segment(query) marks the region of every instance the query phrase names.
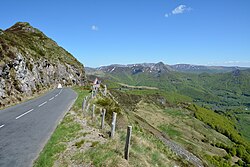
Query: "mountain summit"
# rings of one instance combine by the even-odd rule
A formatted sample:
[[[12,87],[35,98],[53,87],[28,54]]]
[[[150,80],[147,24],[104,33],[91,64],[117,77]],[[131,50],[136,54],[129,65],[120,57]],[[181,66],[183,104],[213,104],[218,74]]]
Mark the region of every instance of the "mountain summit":
[[[33,27],[29,23],[23,22],[19,22],[6,30],[0,30],[0,107],[22,99],[25,96],[29,96],[44,89],[52,87],[59,83],[66,85],[82,84],[85,80],[85,71],[83,65],[67,51],[56,44],[56,42],[49,38],[39,30]]]

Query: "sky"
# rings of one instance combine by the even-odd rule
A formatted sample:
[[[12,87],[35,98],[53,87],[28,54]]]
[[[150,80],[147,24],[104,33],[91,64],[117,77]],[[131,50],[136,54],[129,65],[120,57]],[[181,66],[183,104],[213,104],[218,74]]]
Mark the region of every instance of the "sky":
[[[0,14],[0,29],[7,29],[17,22],[28,22],[34,27],[38,28],[77,58],[84,66],[93,67],[98,67],[103,65],[116,64],[151,63],[156,63],[161,61],[167,64],[176,64],[181,63],[207,65],[242,66],[250,67],[250,0],[122,0],[44,0],[40,1],[28,0],[2,0]]]

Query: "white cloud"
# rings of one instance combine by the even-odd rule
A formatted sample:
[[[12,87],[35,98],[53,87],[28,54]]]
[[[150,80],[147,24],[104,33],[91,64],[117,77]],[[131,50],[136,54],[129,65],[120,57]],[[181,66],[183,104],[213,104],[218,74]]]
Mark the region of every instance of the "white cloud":
[[[250,61],[244,61],[232,60],[228,60],[230,61],[218,62],[211,62],[207,63],[207,65],[218,66],[235,66],[246,67],[250,67]]]
[[[164,16],[167,18],[171,16],[171,15],[182,14],[186,12],[190,11],[193,9],[190,7],[185,6],[187,5],[180,5],[178,6],[170,12],[165,14]]]
[[[187,11],[193,10],[191,8],[186,6],[187,5],[180,5],[178,6],[173,10],[172,9],[172,14],[175,14],[173,15],[177,14],[181,14]]]
[[[238,64],[242,62],[239,61],[228,61],[224,62],[224,64]]]
[[[99,29],[96,25],[92,25],[91,28],[91,30],[96,31],[100,30]]]

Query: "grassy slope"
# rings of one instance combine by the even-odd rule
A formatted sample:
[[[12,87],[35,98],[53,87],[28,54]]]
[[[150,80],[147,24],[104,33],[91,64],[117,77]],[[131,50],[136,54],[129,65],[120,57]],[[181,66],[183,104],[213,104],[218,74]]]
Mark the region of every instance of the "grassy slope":
[[[156,87],[160,89],[159,94],[163,95],[172,102],[178,102],[183,101],[187,102],[193,101],[197,104],[205,107],[209,109],[215,110],[225,115],[229,115],[239,121],[235,121],[237,127],[244,137],[250,141],[250,136],[248,132],[250,131],[250,126],[244,120],[250,119],[250,102],[249,104],[250,98],[249,94],[250,90],[250,70],[242,70],[237,73],[209,74],[205,73],[199,74],[192,74],[172,72],[167,73],[159,76],[147,73],[141,73],[133,75],[128,71],[107,74],[106,78],[108,79],[107,84],[112,88],[119,88],[119,85],[114,83],[117,82],[128,84],[136,86],[147,86]],[[137,91],[139,90],[133,90],[133,93],[141,94],[143,93],[148,94],[149,90]],[[130,92],[130,90],[126,92]],[[248,108],[248,110],[244,109]]]
[[[132,106],[136,105],[133,110],[153,126],[163,131],[172,139],[180,143],[192,152],[198,155],[210,165],[223,166],[230,166],[230,163],[236,162],[238,161],[237,157],[241,157],[246,163],[249,163],[249,149],[248,151],[249,143],[243,137],[239,135],[237,130],[235,129],[236,125],[234,121],[230,120],[224,116],[207,109],[201,107],[195,106],[195,108],[190,107],[190,105],[180,103],[181,108],[175,108],[174,105],[169,105],[173,107],[167,107],[165,110],[157,105],[159,97],[155,96],[155,92],[146,90],[131,90],[121,91],[114,91],[116,97],[121,99],[119,102],[124,106]],[[146,101],[143,103],[138,100],[139,96]],[[182,108],[188,108],[188,111]],[[194,113],[195,115],[197,119],[194,118]],[[204,123],[200,122],[199,120],[203,121]],[[151,98],[152,95],[155,98]]]
[[[95,166],[115,166],[113,167],[122,166],[173,166],[177,165],[182,166],[190,166],[189,163],[179,158],[174,154],[159,140],[151,134],[143,130],[137,123],[130,120],[126,121],[127,115],[121,112],[118,116],[116,134],[114,139],[110,139],[104,144],[94,143],[89,150],[82,152],[81,148],[84,144],[84,140],[77,140],[80,142],[74,143],[78,148],[69,154],[71,155],[66,155],[65,151],[67,148],[66,143],[70,143],[73,140],[80,139],[79,132],[81,127],[70,114],[67,114],[61,123],[59,124],[51,138],[36,161],[34,166],[53,166],[56,161],[59,157],[70,156],[70,158],[74,164],[63,164],[66,165],[70,165],[91,164]],[[130,158],[129,162],[123,159],[123,155],[126,133],[126,127],[128,124],[133,126],[130,154]],[[108,110],[108,116],[110,111],[115,110],[114,102],[108,99],[97,96],[99,97],[90,103],[95,103],[97,108],[106,106]],[[76,86],[74,89],[78,94],[78,98],[73,106],[72,110],[76,111],[81,110],[82,98],[87,95],[88,91]],[[102,132],[105,137],[110,128],[106,123],[106,128]],[[94,123],[89,122],[89,126],[99,128],[98,122]],[[90,116],[86,115],[84,116],[87,118]],[[107,118],[107,124],[110,119]],[[82,117],[82,114],[78,115]],[[100,120],[99,116],[97,119]]]
[[[83,67],[81,63],[69,53],[64,49],[56,44],[56,42],[49,38],[47,36],[37,29],[29,25],[29,23],[24,23],[18,22],[10,28],[3,32],[5,33],[0,36],[0,43],[2,43],[3,48],[0,47],[0,48],[3,52],[4,53],[6,47],[9,48],[9,46],[19,49],[17,50],[30,58],[31,58],[36,60],[41,58],[44,59],[44,58],[51,61],[50,62],[58,63],[57,62],[58,60],[63,63],[66,63],[74,66],[77,68],[82,69]],[[5,62],[9,62],[7,60],[12,58],[11,53],[5,53],[7,54],[3,54],[3,59],[1,59]],[[30,31],[24,30],[25,29],[30,29]]]

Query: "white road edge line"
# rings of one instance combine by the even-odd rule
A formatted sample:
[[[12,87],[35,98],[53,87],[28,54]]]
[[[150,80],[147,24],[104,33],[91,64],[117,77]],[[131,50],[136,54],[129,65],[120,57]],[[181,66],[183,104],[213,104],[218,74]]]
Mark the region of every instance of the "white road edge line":
[[[55,98],[53,97],[48,100],[50,101],[54,99]]]
[[[45,101],[45,102],[39,105],[38,107],[40,107],[47,103],[47,101]]]
[[[4,125],[0,125],[0,128],[4,127],[6,125],[2,124]]]
[[[54,96],[57,97],[59,95],[57,94]]]
[[[15,118],[18,119],[27,114],[34,110],[35,109],[32,109],[22,114]]]

